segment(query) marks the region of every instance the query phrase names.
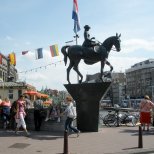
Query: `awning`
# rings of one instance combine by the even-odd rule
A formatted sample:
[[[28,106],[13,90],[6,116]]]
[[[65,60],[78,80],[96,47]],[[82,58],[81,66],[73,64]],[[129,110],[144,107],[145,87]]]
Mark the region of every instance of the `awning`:
[[[27,91],[23,94],[33,95],[37,95],[39,93],[36,91]]]
[[[26,94],[32,96],[34,95],[37,96],[44,98],[48,98],[49,96],[50,95],[40,93],[36,91],[27,91],[23,94]]]
[[[38,92],[36,95],[41,97],[44,98],[48,98],[49,96],[50,95],[43,94]]]

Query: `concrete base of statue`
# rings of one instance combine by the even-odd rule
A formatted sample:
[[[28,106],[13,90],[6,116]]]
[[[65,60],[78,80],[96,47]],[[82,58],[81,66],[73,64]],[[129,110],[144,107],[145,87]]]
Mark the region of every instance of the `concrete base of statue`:
[[[111,84],[111,82],[100,82],[98,83],[91,83],[73,84],[64,84],[65,87],[71,96],[72,96],[76,103],[77,115],[77,128],[83,132],[98,132],[99,114],[99,103],[101,99],[106,92],[109,88]]]

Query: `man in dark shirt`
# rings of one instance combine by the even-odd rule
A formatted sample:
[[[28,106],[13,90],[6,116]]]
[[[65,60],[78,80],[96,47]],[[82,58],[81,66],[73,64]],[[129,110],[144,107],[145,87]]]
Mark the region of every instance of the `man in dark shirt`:
[[[37,96],[37,98],[34,102],[34,117],[35,129],[36,131],[40,131],[40,129],[42,122],[41,112],[43,108],[43,102],[40,97],[41,96]]]

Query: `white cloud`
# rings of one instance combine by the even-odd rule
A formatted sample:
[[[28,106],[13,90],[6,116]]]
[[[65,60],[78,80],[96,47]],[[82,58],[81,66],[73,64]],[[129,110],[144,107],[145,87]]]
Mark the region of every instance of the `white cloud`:
[[[65,68],[64,63],[60,62],[62,63],[55,64],[57,65],[53,64],[52,64],[45,67],[45,63],[43,67],[43,64],[42,67],[37,67],[37,69],[31,68],[34,70],[30,70],[25,73],[20,73],[20,80],[26,81],[28,83],[34,86],[39,90],[43,85],[43,87],[46,86],[49,88],[55,88],[60,89],[58,90],[64,89],[63,84],[66,83],[66,66]]]
[[[6,35],[5,40],[10,41],[14,40],[11,36],[7,36]]]
[[[154,41],[153,40],[151,41],[146,40],[142,39],[131,39],[123,41],[121,47],[122,45],[121,49],[122,48],[124,52],[125,50],[125,53],[133,52],[139,49],[151,51],[154,51]]]
[[[27,45],[31,45],[31,42],[28,41],[24,43]]]
[[[132,57],[112,57],[109,59],[111,64],[113,65],[115,73],[116,72],[121,72],[119,71],[125,72],[125,70],[129,68],[136,63],[140,62],[145,60],[147,58]]]
[[[29,80],[36,81],[41,81],[39,82],[46,80],[47,78],[48,77],[44,75],[46,74],[43,74],[38,70],[34,72],[27,76],[28,81]]]

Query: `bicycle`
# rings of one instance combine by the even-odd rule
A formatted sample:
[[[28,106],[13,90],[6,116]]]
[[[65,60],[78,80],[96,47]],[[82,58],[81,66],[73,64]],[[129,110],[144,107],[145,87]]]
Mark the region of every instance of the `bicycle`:
[[[129,112],[125,113],[121,113],[117,116],[119,116],[119,125],[125,124],[127,126],[131,125],[132,126],[136,126],[136,125],[139,120],[139,116],[136,114],[132,114]]]
[[[105,125],[110,127],[113,126],[118,126],[124,124],[127,126],[130,124],[133,126],[137,126],[136,125],[139,120],[139,116],[136,114],[137,115],[133,114],[128,113],[130,112],[125,113],[121,114],[123,113],[117,113],[120,111],[111,111],[109,110],[107,115],[103,117],[101,116],[100,115],[100,120],[102,120]]]
[[[102,119],[104,124],[107,126],[111,127],[112,126],[117,126],[118,122],[116,121],[118,121],[117,112],[115,111],[111,111],[109,110],[107,115],[103,117],[105,118]]]

